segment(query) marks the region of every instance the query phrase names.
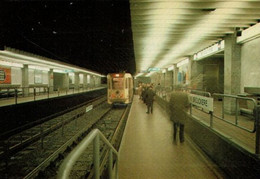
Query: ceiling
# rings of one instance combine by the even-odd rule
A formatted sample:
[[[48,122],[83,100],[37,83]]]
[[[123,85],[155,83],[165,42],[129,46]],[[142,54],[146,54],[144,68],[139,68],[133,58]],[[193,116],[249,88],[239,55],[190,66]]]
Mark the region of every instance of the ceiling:
[[[237,30],[241,31],[259,22],[260,16],[260,0],[200,0],[130,0],[131,22],[133,37],[136,66],[136,72],[141,72],[153,67],[162,68],[166,68],[206,48],[223,39],[226,35],[235,33]]]

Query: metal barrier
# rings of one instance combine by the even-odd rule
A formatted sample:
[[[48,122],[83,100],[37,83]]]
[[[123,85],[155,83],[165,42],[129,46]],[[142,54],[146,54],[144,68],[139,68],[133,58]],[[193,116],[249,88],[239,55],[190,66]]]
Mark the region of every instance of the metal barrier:
[[[195,94],[208,97],[211,97],[211,93],[210,92],[195,90],[190,90],[191,95],[192,94]]]
[[[254,128],[251,130],[238,125],[238,120],[239,110],[238,99],[247,100],[249,100],[253,102],[254,106],[253,112],[254,111],[256,111],[257,104],[255,100],[256,99],[244,97],[240,97],[235,95],[231,95],[215,93],[214,92],[213,96],[217,96],[222,97],[222,116],[220,117],[215,115],[213,116],[224,121],[235,126],[244,130],[251,133],[254,133],[256,129],[256,127],[254,124]],[[234,98],[236,100],[235,103],[235,123],[233,123],[227,120],[225,120],[224,115],[224,102],[223,98],[225,97],[230,98]],[[256,124],[256,122],[257,118],[254,113],[253,116]]]
[[[209,127],[212,128],[213,128],[213,117],[215,117],[227,123],[246,131],[251,133],[255,133],[256,131],[256,139],[255,143],[256,145],[255,149],[255,153],[258,154],[260,153],[260,120],[259,122],[260,114],[260,106],[258,106],[255,100],[255,99],[252,98],[242,97],[234,95],[230,95],[224,94],[214,93],[213,96],[217,96],[222,98],[222,115],[221,117],[214,114],[214,111],[205,112],[211,115],[210,116],[210,123]],[[252,116],[254,120],[254,124],[253,129],[249,129],[239,125],[238,123],[239,107],[238,102],[239,98],[241,100],[247,100],[252,101],[254,105],[253,109]],[[229,98],[234,98],[235,100],[235,121],[234,123],[229,121],[225,119],[224,110],[224,101],[223,99],[224,97]],[[192,115],[192,107],[193,105],[197,106],[195,104],[191,104],[190,107],[190,115]],[[202,95],[207,94],[207,92],[203,93],[201,93]],[[211,96],[209,92],[209,97]],[[200,110],[204,112],[206,111]]]
[[[63,90],[59,88],[55,91],[49,89],[53,89],[53,86],[45,87],[47,86],[38,86],[36,87],[0,87],[0,99],[1,97],[5,99],[1,99],[4,100],[9,99],[14,99],[13,103],[9,101],[8,103],[11,104],[17,104],[19,103],[19,99],[25,99],[29,97],[31,97],[33,98],[28,100],[31,101],[36,101],[36,100],[48,98],[53,97],[57,97],[63,95],[67,95],[91,90],[88,88],[83,88],[80,90],[79,88],[76,92],[76,89],[67,89]],[[98,88],[100,87],[95,87]]]
[[[98,129],[94,129],[83,140],[65,159],[62,163],[59,169],[58,174],[58,178],[61,179],[65,179],[69,178],[70,174],[71,171],[74,164],[80,156],[87,148],[93,141],[93,159],[95,175],[95,179],[101,178],[100,177],[100,168],[99,170],[100,164],[100,153],[99,155],[100,149],[100,138],[109,148],[109,166],[108,164],[109,170],[109,179],[113,178],[112,172],[113,170],[113,153],[116,155],[115,178],[118,178],[118,153],[116,150],[105,137]]]

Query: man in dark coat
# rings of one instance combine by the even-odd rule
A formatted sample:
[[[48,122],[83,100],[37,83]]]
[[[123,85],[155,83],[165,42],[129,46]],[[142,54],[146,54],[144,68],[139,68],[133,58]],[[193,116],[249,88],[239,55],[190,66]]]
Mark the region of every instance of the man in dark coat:
[[[189,104],[188,95],[186,92],[183,92],[179,89],[178,89],[172,93],[170,97],[169,105],[170,117],[173,122],[174,132],[174,139],[176,142],[176,138],[178,127],[180,128],[179,133],[180,143],[184,142],[184,127],[187,114],[187,109],[189,108]]]
[[[145,102],[147,106],[147,112],[145,112],[149,114],[150,112],[153,113],[153,104],[155,93],[152,88],[152,86],[150,86],[147,90],[145,96],[146,94],[145,101]]]

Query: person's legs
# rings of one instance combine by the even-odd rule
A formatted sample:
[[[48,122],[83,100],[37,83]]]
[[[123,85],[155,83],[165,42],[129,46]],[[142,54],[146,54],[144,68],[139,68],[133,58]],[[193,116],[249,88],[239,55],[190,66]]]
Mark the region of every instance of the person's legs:
[[[147,105],[147,112],[145,113],[149,114],[149,105]]]
[[[180,132],[179,133],[180,137],[180,141],[181,143],[184,142],[184,124],[180,124]]]
[[[153,101],[151,104],[151,113],[153,113]]]
[[[174,134],[173,138],[174,136],[174,141],[176,141],[177,132],[178,128],[178,123],[174,122],[173,121],[174,127]]]

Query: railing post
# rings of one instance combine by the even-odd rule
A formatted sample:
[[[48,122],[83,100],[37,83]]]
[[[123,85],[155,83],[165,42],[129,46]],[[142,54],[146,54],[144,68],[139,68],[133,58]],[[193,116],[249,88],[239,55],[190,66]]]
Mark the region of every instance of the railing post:
[[[213,112],[212,111],[208,112],[210,113],[210,128],[213,128]]]
[[[19,90],[15,89],[15,104],[17,104],[18,91]]]
[[[95,179],[99,179],[100,175],[99,166],[100,165],[99,152],[100,148],[99,143],[99,135],[97,135],[94,140],[93,145],[93,159],[94,167],[95,175]]]
[[[113,161],[113,156],[112,149],[110,149],[109,152],[109,166],[108,164],[109,172],[109,179],[112,179],[113,175],[112,175]]]
[[[235,118],[235,123],[237,126],[238,122],[238,99],[236,98],[235,97],[236,101],[235,104],[236,102],[235,107],[236,112],[235,115],[236,115]]]
[[[34,102],[36,99],[36,88],[34,86],[33,90],[34,96]]]
[[[255,108],[255,117],[256,133],[256,144],[255,153],[258,154],[260,153],[260,120],[259,122],[260,116],[260,107],[258,104]]]
[[[222,119],[224,119],[224,103],[225,97],[223,95],[222,100]]]

